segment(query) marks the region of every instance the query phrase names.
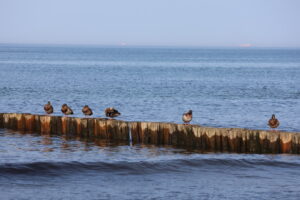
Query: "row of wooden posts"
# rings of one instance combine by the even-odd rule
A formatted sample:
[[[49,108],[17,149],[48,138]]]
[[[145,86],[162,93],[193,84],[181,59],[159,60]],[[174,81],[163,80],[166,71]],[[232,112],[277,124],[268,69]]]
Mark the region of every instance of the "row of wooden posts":
[[[110,120],[102,118],[83,118],[62,116],[9,113],[0,113],[0,128],[5,128],[23,132],[33,132],[50,135],[56,135],[75,136],[92,139],[105,139],[118,142],[131,142],[135,144],[174,145],[172,146],[201,150],[199,151],[218,152],[255,153],[287,153],[300,154],[300,133],[258,130],[253,130],[237,128],[220,128],[204,127],[197,125],[187,125],[171,123],[149,122],[131,122],[116,120]]]

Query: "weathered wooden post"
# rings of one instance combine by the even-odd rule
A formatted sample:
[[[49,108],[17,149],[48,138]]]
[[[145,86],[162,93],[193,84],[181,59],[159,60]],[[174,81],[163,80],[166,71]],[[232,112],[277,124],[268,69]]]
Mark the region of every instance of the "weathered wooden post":
[[[51,116],[42,115],[44,116],[40,116],[39,121],[40,119],[40,132],[41,134],[45,134],[50,135],[51,131]]]
[[[87,129],[88,127],[88,134],[89,138],[93,138],[95,136],[94,132],[95,120],[92,118],[88,118]]]
[[[162,144],[167,145],[171,145],[172,143],[172,136],[173,134],[176,130],[175,126],[171,125],[173,124],[167,123],[169,124],[162,123],[160,126],[160,130],[162,137],[163,141],[162,139]]]
[[[17,130],[16,123],[15,115],[12,113],[5,113],[4,116],[4,121],[5,125],[4,123],[4,128],[12,129]]]
[[[154,123],[147,123],[147,127],[145,131],[147,134],[147,140],[149,141],[146,141],[150,144],[158,145],[160,142],[158,140],[159,137],[158,137],[160,130],[160,124],[156,122],[152,122]]]
[[[129,141],[129,123],[124,121],[119,121],[118,124],[118,140],[123,141],[127,141],[125,142]]]
[[[66,135],[65,136],[69,133],[70,126],[69,128],[70,122],[70,117],[63,116],[62,118],[61,116],[61,131],[62,135]]]
[[[25,121],[24,114],[18,114],[20,113],[16,114],[15,113],[16,126],[18,127],[16,127],[18,131],[25,132]]]
[[[280,153],[292,153],[292,140],[293,138],[291,133],[284,133],[280,132],[279,134],[280,142]]]
[[[112,140],[115,138],[115,133],[116,135],[115,130],[115,120],[108,120],[106,121],[107,135],[107,139]]]
[[[41,131],[41,130],[40,115],[34,115],[35,119],[34,118],[35,126],[34,124],[35,130],[36,132],[40,133]]]
[[[202,131],[200,127],[201,126],[193,126],[192,129],[195,137],[194,141],[195,139],[194,144],[195,142],[195,148],[199,149],[200,151],[202,148],[201,144],[202,136]]]
[[[80,136],[84,138],[88,138],[89,137],[88,124],[88,119],[84,118],[80,118],[79,124],[78,128],[80,125]]]
[[[300,134],[297,135],[293,134],[292,139],[292,153],[297,154],[299,154],[300,152]]]
[[[72,117],[68,117],[67,124],[68,128],[66,129],[68,130],[66,134],[64,134],[68,137],[73,137],[77,135],[77,123],[76,118]]]
[[[140,131],[139,133],[140,143],[144,144],[148,144],[149,142],[149,138],[147,130],[147,122],[140,122]]]
[[[3,119],[3,117],[4,113],[0,113],[0,128],[4,128]]]
[[[35,116],[30,114],[24,114],[25,124],[25,131],[28,132],[34,132],[36,130],[35,127],[36,123],[35,120]]]
[[[107,126],[107,120],[100,119],[96,119],[96,121],[94,129],[96,129],[95,136],[96,134],[97,138],[104,139],[108,139]]]

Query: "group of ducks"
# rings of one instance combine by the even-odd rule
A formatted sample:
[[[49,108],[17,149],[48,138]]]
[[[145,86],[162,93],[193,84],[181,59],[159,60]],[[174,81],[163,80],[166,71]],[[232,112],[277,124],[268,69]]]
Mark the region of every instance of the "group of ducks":
[[[106,117],[113,118],[118,116],[122,114],[112,107],[110,107],[105,109],[105,113]],[[61,112],[66,115],[70,115],[74,114],[73,110],[66,104],[63,104],[61,108]],[[48,101],[48,103],[44,105],[44,109],[47,114],[52,114],[54,112],[53,105],[52,107],[51,102]],[[89,116],[93,115],[93,112],[91,108],[87,105],[86,105],[82,108],[82,112],[85,116]]]
[[[272,114],[271,118],[269,119],[268,124],[271,129],[275,129],[275,128],[279,127],[280,123],[278,119],[275,116],[275,114]],[[192,110],[189,110],[189,111],[183,114],[182,119],[184,122],[184,124],[189,124],[189,123],[192,119]]]
[[[275,114],[272,114],[271,118],[269,119],[268,124],[270,128],[274,129],[278,127],[279,127],[280,123],[278,119],[275,116]],[[188,124],[192,119],[192,110],[189,110],[189,111],[183,114],[182,119],[184,122],[184,124]]]
[[[122,114],[112,107],[108,107],[110,108],[106,108],[104,112],[105,112],[106,117],[113,118],[118,116]],[[182,118],[183,121],[185,125],[188,125],[191,121],[193,116],[192,111],[192,110],[187,111],[189,112],[183,113]],[[277,128],[278,127],[280,123],[278,119],[276,118],[274,114],[273,114],[271,118],[268,122],[269,127],[273,129]],[[73,114],[73,110],[66,104],[63,104],[61,108],[62,113],[66,115],[71,115]],[[93,112],[91,108],[87,105],[86,105],[82,108],[82,112],[85,116],[89,116],[93,115]],[[44,105],[44,109],[47,114],[52,114],[54,110],[53,107],[49,101],[48,102],[48,103]]]

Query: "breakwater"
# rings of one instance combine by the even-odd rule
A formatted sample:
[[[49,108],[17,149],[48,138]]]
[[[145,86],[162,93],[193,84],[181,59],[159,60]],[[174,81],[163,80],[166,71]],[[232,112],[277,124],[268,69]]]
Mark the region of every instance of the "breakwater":
[[[116,120],[110,120],[103,118],[84,118],[64,116],[44,115],[39,115],[23,113],[0,113],[0,128],[5,128],[23,132],[36,132],[41,134],[75,136],[86,138],[93,138],[106,139],[114,141],[128,141],[131,139],[133,144],[173,145],[174,146],[196,149],[204,151],[223,152],[250,153],[287,153],[300,154],[300,133],[284,132],[278,131],[274,132],[262,130],[253,130],[237,128],[220,128],[204,127],[197,125],[187,125],[171,123],[151,122],[131,122]]]

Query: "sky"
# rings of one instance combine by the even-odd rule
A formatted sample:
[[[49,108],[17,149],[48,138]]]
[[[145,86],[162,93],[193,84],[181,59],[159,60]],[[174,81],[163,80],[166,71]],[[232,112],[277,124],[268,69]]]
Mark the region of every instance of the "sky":
[[[300,0],[0,0],[0,43],[29,44],[63,44],[98,45],[125,45],[182,46],[219,46],[232,47],[236,46],[247,47],[300,47]]]

